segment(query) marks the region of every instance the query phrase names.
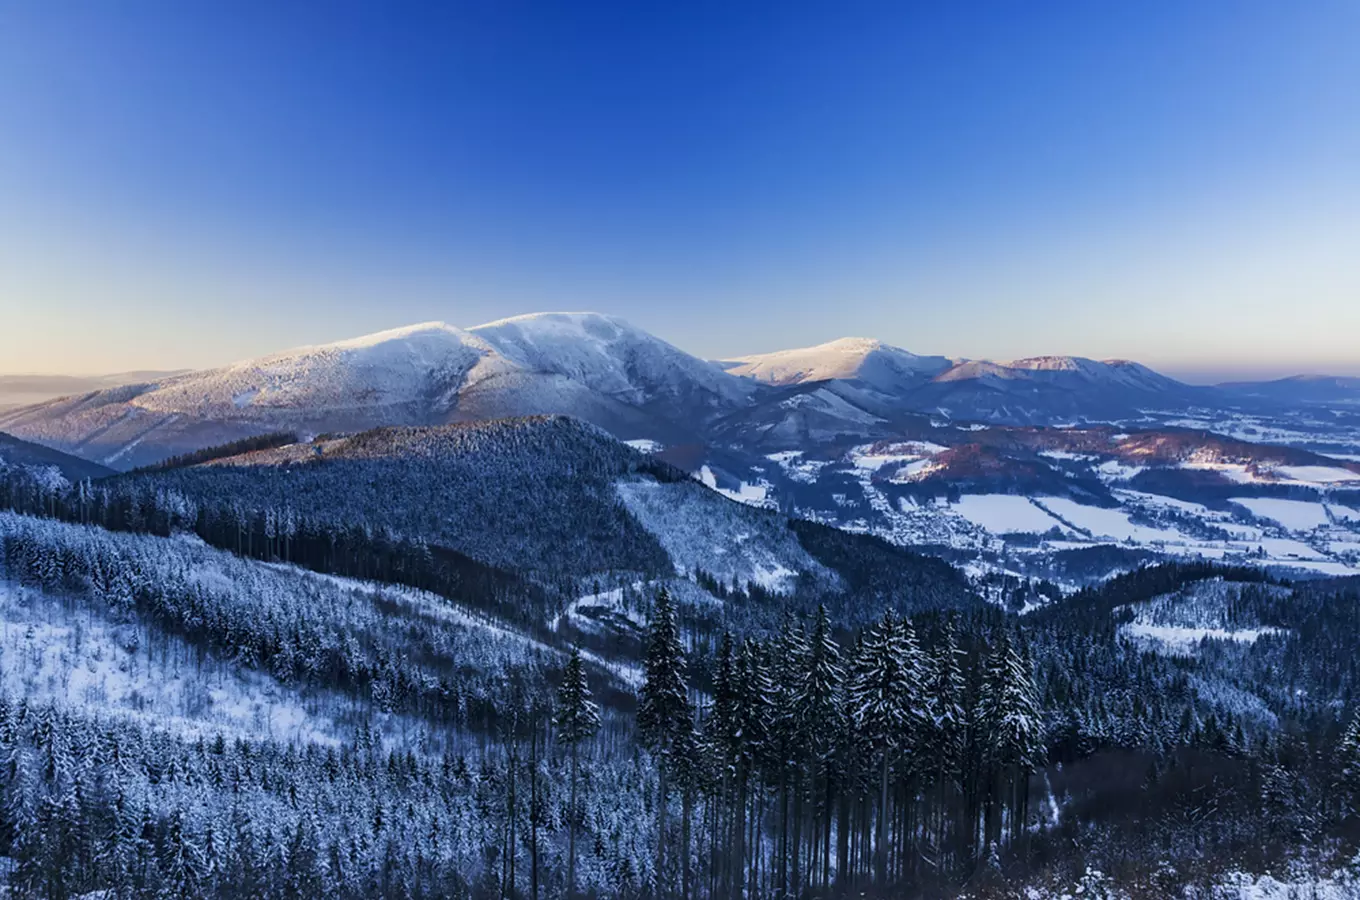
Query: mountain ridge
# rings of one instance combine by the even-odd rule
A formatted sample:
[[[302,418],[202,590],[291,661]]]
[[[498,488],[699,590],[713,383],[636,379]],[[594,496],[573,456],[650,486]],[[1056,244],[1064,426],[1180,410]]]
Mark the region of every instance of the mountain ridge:
[[[929,416],[955,422],[1026,425],[1113,421],[1245,406],[1280,409],[1295,388],[1351,397],[1346,379],[1292,380],[1261,386],[1189,386],[1133,361],[1050,355],[997,362],[920,355],[873,338],[841,338],[814,346],[707,362],[617,317],[585,312],[520,315],[466,328],[435,320],[328,343],[304,346],[205,370],[116,386],[0,412],[0,430],[118,469],[134,468],[232,441],[282,431],[306,435],[359,432],[382,426],[429,426],[527,415],[566,414],[594,424],[622,439],[662,441],[670,445],[724,444],[791,450],[812,443],[889,437]]]

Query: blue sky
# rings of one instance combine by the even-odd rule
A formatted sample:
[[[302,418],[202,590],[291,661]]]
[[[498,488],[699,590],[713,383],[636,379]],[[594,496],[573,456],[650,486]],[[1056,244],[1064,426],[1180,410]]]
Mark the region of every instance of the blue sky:
[[[1047,353],[1132,357],[1193,379],[1302,371],[1360,372],[1360,3],[1349,2],[947,3],[301,3],[0,1],[0,371],[83,372],[202,366],[430,319],[466,325],[540,309],[591,309],[623,316],[692,352],[714,358],[865,334],[925,353],[1004,358]]]

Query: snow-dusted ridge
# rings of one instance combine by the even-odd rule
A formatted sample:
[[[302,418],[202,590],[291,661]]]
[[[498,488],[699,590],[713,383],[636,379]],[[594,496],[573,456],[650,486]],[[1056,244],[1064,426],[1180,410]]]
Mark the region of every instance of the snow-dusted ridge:
[[[730,373],[771,385],[786,385],[840,379],[856,379],[887,387],[894,380],[917,380],[934,375],[948,366],[950,361],[942,357],[921,356],[875,339],[856,337],[846,337],[815,346],[733,358],[719,363]]]
[[[424,425],[538,414],[568,414],[601,426],[621,437],[690,439],[707,420],[744,405],[759,386],[688,354],[619,318],[591,313],[543,313],[505,319],[466,329],[441,322],[427,322],[333,342],[303,347],[154,382],[57,400],[0,414],[0,429],[124,469],[243,437],[279,429],[308,434],[334,431],[349,432],[390,425]]]

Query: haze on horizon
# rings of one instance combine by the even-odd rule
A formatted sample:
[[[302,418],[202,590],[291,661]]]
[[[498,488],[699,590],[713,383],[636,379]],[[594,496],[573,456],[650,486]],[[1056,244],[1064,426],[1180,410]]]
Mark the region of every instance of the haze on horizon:
[[[697,4],[647,8],[632,4],[180,4],[159,0],[78,6],[19,0],[0,12],[0,372],[79,374],[202,367],[432,319],[463,326],[539,310],[588,309],[621,316],[696,355],[719,359],[864,334],[921,353],[1005,359],[1045,354],[1132,358],[1189,381],[1360,371],[1360,115],[1358,111],[1360,5],[1161,2],[1117,9],[1080,4]]]

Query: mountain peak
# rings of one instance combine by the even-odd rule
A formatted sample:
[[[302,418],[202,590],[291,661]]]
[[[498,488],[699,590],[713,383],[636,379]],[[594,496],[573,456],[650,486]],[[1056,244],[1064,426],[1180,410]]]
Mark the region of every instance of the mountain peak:
[[[441,321],[431,321],[381,331],[319,345],[300,348],[295,351],[284,351],[284,355],[304,350],[320,349],[353,350],[365,349],[385,344],[429,337],[452,339],[461,342],[465,339],[467,332]]]
[[[916,380],[944,369],[949,362],[941,357],[923,357],[875,339],[860,337],[843,337],[819,345],[734,358],[720,363],[731,374],[772,385],[789,385],[832,380],[861,380],[884,389],[899,387],[902,379]]]

